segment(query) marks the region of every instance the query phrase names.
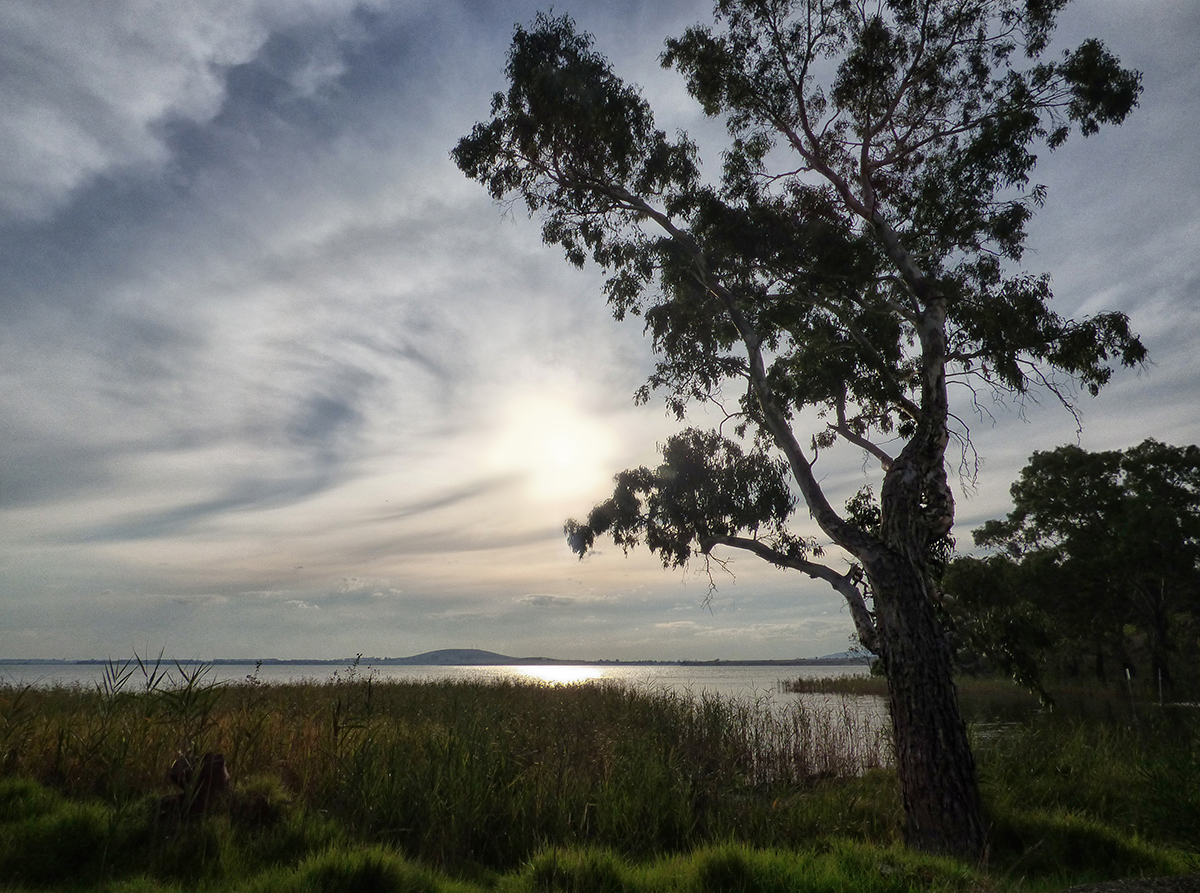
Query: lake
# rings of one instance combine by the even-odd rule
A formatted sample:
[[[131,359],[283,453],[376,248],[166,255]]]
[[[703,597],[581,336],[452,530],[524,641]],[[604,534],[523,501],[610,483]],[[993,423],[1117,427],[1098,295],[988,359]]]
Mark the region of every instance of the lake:
[[[353,671],[360,679],[369,674],[377,680],[522,679],[557,684],[566,684],[605,679],[637,686],[686,693],[769,699],[784,702],[797,700],[799,696],[779,691],[781,680],[867,674],[867,667],[860,665],[783,666],[705,665],[528,665],[506,666],[371,666],[363,662]],[[106,668],[104,664],[40,664],[0,663],[0,682],[13,685],[93,687],[101,682]],[[344,680],[350,670],[346,665],[320,664],[268,663],[257,669],[257,678],[266,684],[305,680],[328,681],[336,674]],[[225,682],[239,682],[256,673],[255,663],[211,664],[204,679]],[[142,687],[144,677],[135,664],[127,688],[132,691]],[[180,680],[180,670],[172,664],[163,662],[170,681]],[[184,672],[194,672],[198,665],[184,665]]]

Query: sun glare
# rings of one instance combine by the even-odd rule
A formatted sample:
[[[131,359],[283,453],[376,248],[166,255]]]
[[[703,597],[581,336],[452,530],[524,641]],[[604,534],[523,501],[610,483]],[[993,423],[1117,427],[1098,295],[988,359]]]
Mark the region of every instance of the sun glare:
[[[614,448],[614,437],[608,428],[596,418],[588,415],[564,399],[550,396],[536,395],[514,399],[505,410],[492,454],[493,465],[499,470],[519,473],[525,480],[531,495],[543,501],[584,495],[603,486],[615,470],[608,467]]]
[[[512,668],[518,671],[521,675],[552,684],[567,685],[576,684],[587,681],[602,678],[605,674],[602,668],[583,666],[520,666]]]

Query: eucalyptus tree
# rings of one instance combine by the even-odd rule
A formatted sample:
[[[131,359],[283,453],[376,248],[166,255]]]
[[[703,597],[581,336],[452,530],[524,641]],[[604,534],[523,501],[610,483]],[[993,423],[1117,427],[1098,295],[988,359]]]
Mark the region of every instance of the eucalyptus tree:
[[[723,117],[729,135],[719,175],[703,176],[697,144],[658,129],[641,91],[622,80],[569,18],[544,15],[515,31],[506,67],[508,88],[493,97],[490,120],[478,124],[452,151],[457,164],[501,202],[522,202],[572,264],[596,263],[607,275],[605,289],[614,316],[643,315],[658,362],[639,399],[658,389],[681,421],[693,401],[736,399],[730,432],[688,430],[667,442],[661,467],[622,472],[612,497],[565,531],[581,556],[604,533],[626,547],[642,541],[670,566],[720,549],[741,549],[830,584],[845,597],[862,644],[879,655],[886,672],[909,842],[925,850],[977,855],[985,849],[985,828],[972,756],[959,712],[931,569],[931,547],[946,538],[955,516],[945,457],[951,433],[950,383],[1017,394],[1042,385],[1069,401],[1072,382],[1093,394],[1109,379],[1114,363],[1140,363],[1145,350],[1118,312],[1072,321],[1051,311],[1049,278],[1021,271],[1026,224],[1045,191],[1029,181],[1039,147],[1058,148],[1074,129],[1088,134],[1125,118],[1140,92],[1139,78],[1094,39],[1054,59],[1047,52],[1060,0],[718,0],[713,21],[667,41],[662,63],[680,73],[707,115]],[[835,508],[813,470],[815,456],[841,442],[866,451],[881,468],[877,517]],[[823,538],[799,536],[790,522],[802,501]],[[821,421],[814,430],[799,412],[814,407]]]

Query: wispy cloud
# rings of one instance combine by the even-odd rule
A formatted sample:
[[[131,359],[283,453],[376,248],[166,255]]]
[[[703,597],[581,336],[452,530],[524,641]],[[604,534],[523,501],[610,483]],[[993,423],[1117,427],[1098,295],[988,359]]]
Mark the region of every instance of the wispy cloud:
[[[148,645],[207,655],[256,653],[267,629],[280,654],[402,654],[471,642],[505,652],[597,656],[768,656],[841,650],[851,625],[826,587],[741,560],[706,612],[707,578],[663,571],[653,556],[607,548],[581,565],[564,545],[560,524],[604,495],[605,478],[559,497],[530,485],[538,462],[495,461],[497,442],[513,437],[514,403],[537,396],[589,423],[612,470],[648,461],[673,424],[659,411],[629,405],[653,362],[639,327],[609,319],[596,271],[575,271],[540,243],[537,225],[497,207],[450,163],[449,148],[483,115],[500,78],[513,22],[531,19],[537,4],[224,0],[215,7],[116,0],[94,8],[64,0],[17,0],[2,6],[0,172],[0,482],[1,653],[79,655]],[[1030,269],[1051,271],[1066,313],[1123,308],[1148,339],[1156,366],[1122,378],[1086,409],[1085,445],[1122,446],[1151,434],[1179,442],[1200,435],[1195,400],[1200,174],[1190,160],[1200,120],[1194,41],[1200,14],[1187,0],[1144,6],[1103,0],[1068,7],[1067,36],[1098,33],[1147,75],[1144,105],[1125,127],[1045,157],[1038,172],[1052,190],[1031,234]],[[662,37],[709,15],[709,3],[620,3],[572,10],[621,71],[642,82],[665,127],[713,132],[674,74],[657,66]],[[1008,486],[1030,451],[1075,438],[1072,419],[1050,407],[1029,406],[1030,424],[1001,409],[972,432],[986,462],[975,497],[959,501],[964,528],[1006,508]],[[818,469],[837,495],[863,483],[861,455],[823,454]]]

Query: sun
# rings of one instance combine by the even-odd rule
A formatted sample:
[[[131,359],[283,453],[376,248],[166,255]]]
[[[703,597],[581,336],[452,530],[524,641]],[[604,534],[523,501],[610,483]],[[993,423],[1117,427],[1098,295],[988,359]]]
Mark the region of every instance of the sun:
[[[610,466],[615,444],[613,432],[598,418],[560,396],[537,394],[515,398],[506,405],[500,416],[498,433],[490,455],[492,466],[499,471],[518,474],[523,480],[530,495],[543,501],[582,496],[602,488],[611,477],[613,470]]]

